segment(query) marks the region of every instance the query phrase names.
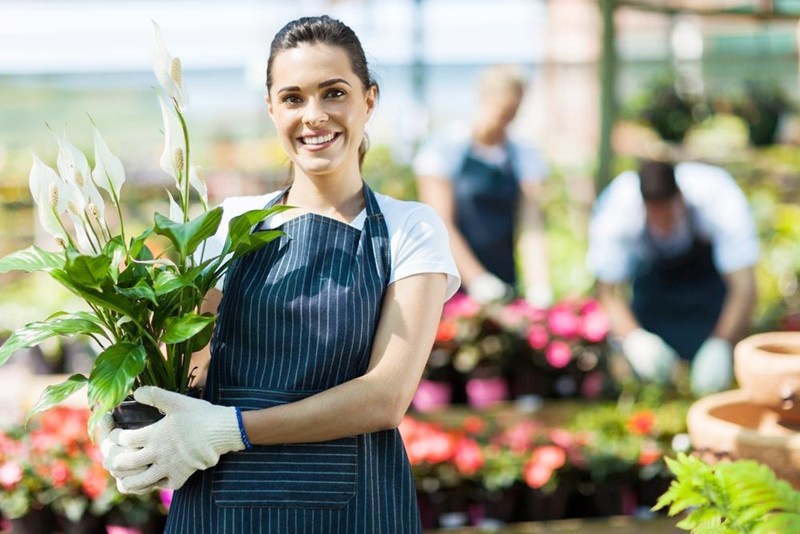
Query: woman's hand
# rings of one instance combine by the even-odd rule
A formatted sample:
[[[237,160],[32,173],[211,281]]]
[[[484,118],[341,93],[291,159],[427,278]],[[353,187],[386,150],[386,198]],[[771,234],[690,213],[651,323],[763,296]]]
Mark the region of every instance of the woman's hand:
[[[141,403],[155,407],[165,414],[164,418],[144,428],[133,430],[113,430],[104,442],[108,442],[104,465],[118,480],[118,487],[122,493],[145,493],[156,487],[179,489],[195,471],[207,469],[217,464],[221,454],[245,449],[235,407],[215,406],[208,402],[154,387],[142,387],[135,391],[134,398]]]

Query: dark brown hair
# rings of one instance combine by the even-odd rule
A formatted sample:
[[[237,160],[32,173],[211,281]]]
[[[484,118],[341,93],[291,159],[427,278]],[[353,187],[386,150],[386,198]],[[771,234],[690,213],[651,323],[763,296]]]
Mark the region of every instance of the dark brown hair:
[[[275,36],[271,44],[266,73],[266,83],[268,94],[272,85],[272,68],[274,60],[278,53],[295,48],[302,44],[325,44],[342,48],[348,56],[353,73],[359,78],[365,91],[372,87],[379,91],[378,85],[369,70],[364,50],[358,38],[352,29],[338,20],[325,15],[313,17],[303,17],[287,23]],[[366,134],[359,147],[359,166],[363,163],[364,157],[369,147],[369,142]]]
[[[676,182],[674,170],[674,166],[670,163],[664,161],[648,160],[644,160],[640,162],[639,168],[640,188],[643,200],[646,202],[656,202],[668,200],[673,198],[680,193]]]

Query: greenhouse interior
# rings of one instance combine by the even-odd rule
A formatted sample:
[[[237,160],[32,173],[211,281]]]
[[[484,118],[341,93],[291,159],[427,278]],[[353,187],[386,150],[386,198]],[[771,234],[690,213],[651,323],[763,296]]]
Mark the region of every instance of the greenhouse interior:
[[[439,0],[163,1],[6,0],[0,11],[0,533],[120,534],[197,532],[204,521],[213,532],[496,533],[800,533],[800,0]],[[116,415],[123,400],[155,411],[154,419],[135,426]],[[356,180],[355,211],[313,207],[345,196],[345,175]],[[288,35],[304,24],[348,29],[346,33]],[[330,461],[332,446],[347,450],[343,465]],[[301,63],[326,53],[320,72]]]

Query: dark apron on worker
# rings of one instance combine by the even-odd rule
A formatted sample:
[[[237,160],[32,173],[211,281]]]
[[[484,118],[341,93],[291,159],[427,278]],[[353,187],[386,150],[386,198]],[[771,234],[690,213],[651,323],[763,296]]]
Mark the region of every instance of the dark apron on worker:
[[[515,230],[521,191],[517,174],[513,165],[515,155],[511,146],[508,142],[505,146],[508,156],[504,165],[500,167],[493,166],[473,156],[470,147],[466,152],[457,173],[453,179],[453,188],[455,204],[455,218],[457,227],[479,261],[485,266],[487,270],[514,288],[516,287],[516,268],[514,256]]]
[[[725,283],[714,264],[711,244],[697,232],[694,214],[690,211],[689,218],[692,235],[692,244],[687,251],[675,257],[663,257],[646,230],[643,240],[647,258],[639,262],[633,280],[632,311],[643,328],[660,336],[685,359],[691,359],[713,330],[719,318],[726,293]]]
[[[373,192],[364,184],[367,217],[362,231],[340,221],[315,214],[305,214],[289,220],[279,228],[286,234],[262,248],[235,261],[228,270],[212,346],[212,356],[207,383],[207,397],[212,403],[240,407],[243,411],[270,407],[297,401],[363,375],[367,370],[384,294],[391,273],[388,229]],[[264,446],[223,455],[217,466],[194,474],[183,488],[176,492],[168,518],[167,533],[215,534],[220,533],[328,534],[419,533],[421,526],[411,469],[397,428],[323,442]],[[357,412],[346,416],[361,417]]]

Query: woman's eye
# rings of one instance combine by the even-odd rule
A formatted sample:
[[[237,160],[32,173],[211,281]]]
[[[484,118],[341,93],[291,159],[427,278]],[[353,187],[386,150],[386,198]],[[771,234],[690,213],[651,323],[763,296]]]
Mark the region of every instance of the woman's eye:
[[[340,89],[332,89],[327,92],[325,96],[329,98],[336,98],[345,95],[344,91]]]
[[[301,102],[301,98],[296,95],[292,95],[290,94],[282,97],[281,100],[282,103],[291,104],[297,104]]]

